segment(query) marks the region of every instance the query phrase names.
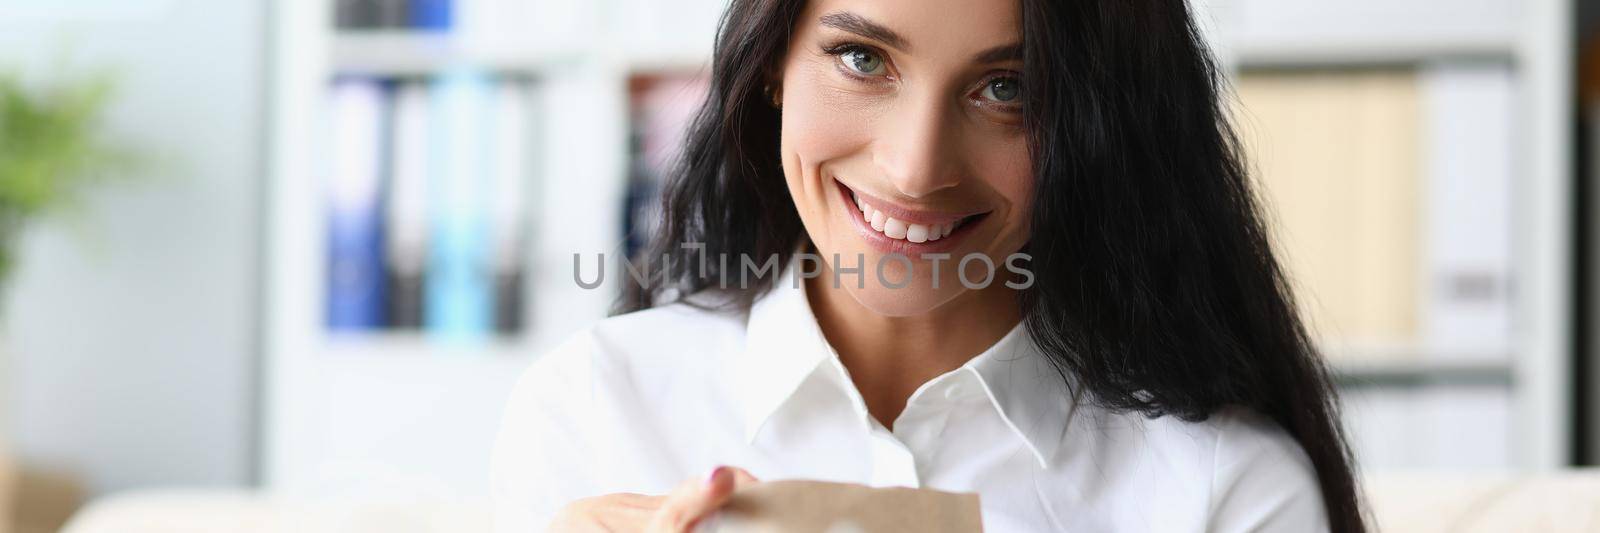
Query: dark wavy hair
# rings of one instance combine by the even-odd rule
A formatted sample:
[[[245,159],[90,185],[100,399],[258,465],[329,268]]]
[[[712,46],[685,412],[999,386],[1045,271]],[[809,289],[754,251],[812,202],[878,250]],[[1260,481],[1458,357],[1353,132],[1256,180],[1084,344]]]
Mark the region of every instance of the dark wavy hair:
[[[1286,277],[1273,252],[1237,138],[1227,118],[1224,80],[1183,0],[1020,0],[1024,46],[1023,105],[1036,182],[1029,251],[1036,282],[1018,298],[1028,332],[1064,376],[1073,375],[1092,401],[1112,409],[1198,421],[1228,405],[1244,405],[1274,419],[1300,443],[1314,466],[1333,531],[1365,531],[1352,457],[1341,429],[1331,376],[1299,317]],[[762,94],[785,54],[804,0],[733,0],[718,27],[708,97],[691,125],[684,150],[664,187],[661,224],[646,254],[684,266],[707,257],[778,257],[784,265],[806,236],[786,183],[779,155],[780,114]],[[644,283],[631,282],[616,306],[619,313],[642,309],[682,296],[718,292],[720,279],[739,279],[738,264],[662,270]],[[769,277],[760,285],[722,300],[719,306],[746,308],[771,286]],[[702,243],[703,249],[684,248],[683,243]]]

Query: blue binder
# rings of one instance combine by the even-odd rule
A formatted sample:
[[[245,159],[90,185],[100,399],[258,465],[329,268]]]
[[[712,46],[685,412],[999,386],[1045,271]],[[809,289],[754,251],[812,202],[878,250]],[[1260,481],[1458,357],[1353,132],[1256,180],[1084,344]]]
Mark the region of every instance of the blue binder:
[[[365,331],[383,327],[386,306],[381,206],[386,104],[386,90],[379,81],[346,77],[336,81],[331,89],[331,98],[333,150],[328,159],[327,185],[326,325],[332,331]]]
[[[411,28],[423,30],[444,31],[450,30],[453,24],[453,0],[411,0],[410,23]]]
[[[429,213],[431,234],[424,302],[425,328],[432,336],[455,340],[486,339],[493,331],[493,281],[490,269],[490,231],[488,201],[490,174],[491,81],[479,72],[461,71],[446,74],[435,80],[429,124],[433,131],[428,165]]]

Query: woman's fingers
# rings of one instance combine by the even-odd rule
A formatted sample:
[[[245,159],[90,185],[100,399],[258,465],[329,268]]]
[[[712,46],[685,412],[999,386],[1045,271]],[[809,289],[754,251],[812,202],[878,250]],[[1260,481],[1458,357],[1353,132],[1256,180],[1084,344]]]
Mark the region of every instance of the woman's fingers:
[[[670,494],[663,496],[649,496],[627,493],[612,494],[580,500],[567,505],[552,523],[549,529],[552,533],[588,533],[598,531],[669,533],[687,533],[725,504],[736,489],[759,481],[752,475],[741,468],[723,466],[715,469],[704,478],[684,482]]]
[[[734,474],[737,488],[743,487],[749,484],[759,482],[759,480],[749,472],[744,469],[736,467],[728,467]]]
[[[668,496],[656,513],[648,531],[654,533],[688,533],[697,523],[717,510],[732,494],[739,482],[741,470],[729,467],[718,466],[702,480],[690,480],[681,485]],[[754,477],[743,471],[743,476],[753,481]]]
[[[573,502],[562,509],[547,529],[548,533],[587,533],[621,531],[635,532],[644,530],[651,524],[655,514],[666,498],[662,496],[650,496],[628,493],[620,493],[583,499]]]

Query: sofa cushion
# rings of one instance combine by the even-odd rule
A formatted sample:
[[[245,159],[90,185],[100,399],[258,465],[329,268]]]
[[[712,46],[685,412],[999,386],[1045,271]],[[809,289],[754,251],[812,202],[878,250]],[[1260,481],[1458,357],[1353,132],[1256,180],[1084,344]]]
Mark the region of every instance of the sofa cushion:
[[[1587,469],[1539,475],[1495,473],[1391,473],[1371,476],[1367,481],[1366,492],[1380,531],[1406,533],[1501,533],[1510,531],[1548,533],[1600,533],[1600,471]]]
[[[316,501],[273,496],[244,489],[231,490],[148,490],[109,496],[95,501],[70,521],[62,533],[207,533],[221,531],[244,533],[288,532],[327,533],[429,533],[490,531],[488,505],[474,503],[385,501]]]

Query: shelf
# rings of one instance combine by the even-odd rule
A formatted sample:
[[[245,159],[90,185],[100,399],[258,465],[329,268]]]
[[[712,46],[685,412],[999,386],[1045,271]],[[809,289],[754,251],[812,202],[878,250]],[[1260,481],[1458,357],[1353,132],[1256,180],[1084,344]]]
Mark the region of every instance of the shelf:
[[[1334,342],[1324,340],[1321,345],[1324,356],[1332,368],[1338,385],[1350,388],[1446,386],[1491,386],[1510,387],[1513,383],[1513,368],[1510,348],[1460,348],[1450,349],[1422,346],[1404,342]]]
[[[709,75],[711,67],[710,57],[702,58],[679,54],[658,54],[654,55],[638,55],[631,57],[625,61],[625,69],[632,74],[676,74],[680,73],[689,74]]]
[[[1348,0],[1334,3],[1318,0],[1197,0],[1214,38],[1240,68],[1367,66],[1461,59],[1511,59],[1517,57],[1520,48],[1531,40],[1527,21],[1534,17],[1537,8],[1527,0],[1478,0],[1470,2],[1441,3],[1437,0]]]
[[[1361,67],[1415,64],[1440,61],[1485,61],[1512,62],[1516,56],[1515,40],[1486,37],[1394,39],[1305,38],[1241,38],[1224,43],[1222,48],[1228,59],[1240,69],[1322,68],[1333,67]]]
[[[1433,358],[1429,359],[1398,360],[1336,361],[1332,363],[1337,384],[1346,388],[1456,386],[1479,386],[1510,387],[1513,383],[1513,369],[1507,359],[1451,359]]]
[[[537,75],[557,65],[578,62],[579,53],[554,50],[541,50],[535,46],[494,46],[476,45],[451,34],[404,31],[347,31],[336,34],[332,41],[331,68],[338,73],[398,76],[422,76],[463,68],[481,69],[504,73]]]
[[[434,338],[422,333],[376,332],[368,334],[328,334],[323,341],[319,355],[327,357],[360,360],[365,359],[389,361],[402,360],[453,360],[518,359],[529,360],[535,354],[538,347],[531,339],[522,336],[488,337],[481,339],[456,339]]]
[[[499,73],[538,76],[558,67],[591,63],[610,63],[627,72],[710,72],[710,51],[685,46],[648,48],[642,46],[619,50],[582,52],[528,44],[471,42],[453,34],[387,30],[345,31],[334,36],[331,47],[331,68],[336,73],[381,76],[426,76],[463,68],[481,69]]]

